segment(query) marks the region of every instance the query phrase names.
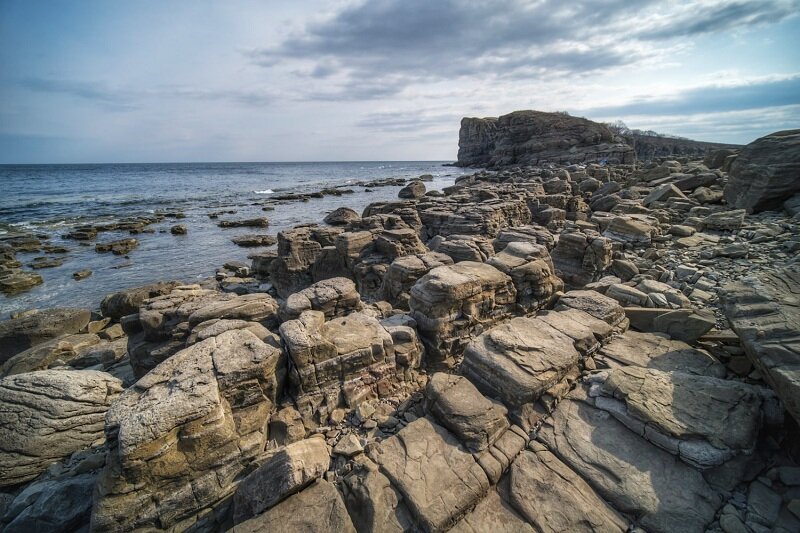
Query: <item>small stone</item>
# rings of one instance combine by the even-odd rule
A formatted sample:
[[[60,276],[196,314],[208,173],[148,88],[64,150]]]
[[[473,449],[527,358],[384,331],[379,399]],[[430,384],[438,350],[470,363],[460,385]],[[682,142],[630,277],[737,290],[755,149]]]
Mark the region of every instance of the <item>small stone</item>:
[[[89,270],[79,270],[81,271],[74,272],[72,275],[73,278],[78,281],[85,279],[91,276],[93,271]]]
[[[376,421],[371,419],[368,419],[362,423],[362,427],[367,430],[371,430],[377,428],[377,424],[378,425]]]
[[[188,233],[188,229],[186,225],[182,224],[178,224],[171,227],[170,230],[171,234],[176,235],[184,235]]]
[[[359,439],[356,435],[351,433],[345,436],[341,439],[339,441],[333,449],[334,454],[342,455],[348,457],[352,457],[362,453],[364,449]]]

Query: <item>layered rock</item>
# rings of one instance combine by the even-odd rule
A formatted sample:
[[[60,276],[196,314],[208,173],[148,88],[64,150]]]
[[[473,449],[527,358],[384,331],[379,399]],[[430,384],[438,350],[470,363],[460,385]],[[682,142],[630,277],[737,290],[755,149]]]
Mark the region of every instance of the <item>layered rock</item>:
[[[389,267],[383,279],[380,297],[384,300],[401,309],[408,309],[411,287],[423,276],[436,267],[453,264],[452,258],[445,254],[434,252],[403,256],[394,260]]]
[[[14,485],[34,479],[52,463],[91,445],[102,438],[105,416],[109,407],[122,391],[122,383],[111,375],[99,371],[46,370],[20,374],[0,379],[0,463],[0,487]]]
[[[589,120],[558,113],[547,113],[535,111],[519,111],[495,118],[462,118],[459,140],[458,166],[499,166],[517,164],[538,164],[545,161],[556,162],[569,161],[575,163],[608,160],[625,163],[632,162],[635,156],[632,148],[623,142],[618,142],[607,127]]]
[[[308,310],[322,311],[327,319],[348,315],[352,312],[360,310],[363,306],[360,296],[353,281],[346,278],[331,278],[316,283],[305,289],[289,296],[281,308],[281,320],[289,320],[299,317],[302,312]]]
[[[466,261],[457,264],[437,267],[421,278],[412,288],[410,302],[411,314],[416,321],[420,335],[426,347],[429,365],[450,364],[452,357],[460,355],[471,338],[509,316],[516,301],[516,291],[511,278],[490,265]]]
[[[729,205],[751,211],[761,211],[767,209],[778,209],[784,201],[800,190],[800,181],[798,177],[800,170],[800,130],[787,130],[770,134],[754,141],[743,148],[731,166],[729,181],[725,189],[725,197]]]
[[[91,313],[88,309],[54,308],[55,309],[35,310],[25,312],[12,319],[0,322],[0,365],[12,356],[36,345],[65,334],[77,333],[87,325],[91,318]]]
[[[612,245],[610,240],[591,230],[581,232],[577,231],[561,233],[557,246],[552,250],[552,258],[556,273],[565,283],[569,287],[579,288],[600,278],[604,270],[610,266],[612,261]]]
[[[555,269],[550,255],[545,246],[523,242],[511,242],[501,251],[487,262],[512,278],[517,294],[517,304],[523,313],[531,313],[549,304],[556,293],[564,288],[563,282],[554,273]]]
[[[266,441],[266,425],[285,378],[286,362],[281,351],[264,343],[249,331],[232,330],[198,343],[177,353],[156,367],[123,394],[107,413],[105,433],[110,445],[108,459],[95,490],[92,524],[94,530],[166,529],[173,527],[184,529],[195,523],[204,510],[213,508],[233,492],[236,478],[264,448]],[[214,520],[214,515],[204,515],[203,520]]]

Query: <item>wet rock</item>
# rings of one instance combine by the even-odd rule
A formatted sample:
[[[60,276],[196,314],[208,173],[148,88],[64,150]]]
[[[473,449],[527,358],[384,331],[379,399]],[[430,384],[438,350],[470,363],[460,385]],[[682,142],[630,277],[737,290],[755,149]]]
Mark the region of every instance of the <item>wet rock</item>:
[[[0,274],[0,292],[12,295],[27,291],[34,287],[43,283],[44,281],[40,275],[32,272],[23,271],[17,268],[14,268]]]
[[[263,247],[272,246],[277,243],[277,239],[271,235],[251,234],[246,235],[242,235],[232,238],[231,241],[235,244],[242,247]]]
[[[230,220],[222,220],[218,222],[218,226],[222,228],[249,227],[266,227],[270,224],[266,217],[258,217],[250,219]]]
[[[81,270],[73,273],[72,276],[75,280],[79,281],[87,278],[91,276],[93,271],[89,270]]]
[[[324,223],[331,225],[346,225],[352,222],[360,220],[361,217],[352,209],[345,207],[339,207],[324,217]]]
[[[96,244],[95,249],[97,253],[105,253],[110,252],[115,255],[126,255],[139,246],[138,240],[133,238],[128,239],[121,239],[119,240]]]
[[[54,370],[45,370],[6,377],[0,380],[0,459],[0,468],[3,472],[0,482],[0,486],[14,485],[33,479],[43,472],[51,463],[89,446],[102,437],[105,415],[110,405],[122,391],[121,381],[106,373],[96,371]]]
[[[415,199],[420,198],[425,195],[426,188],[423,182],[418,180],[413,180],[400,190],[397,196],[402,199]]]
[[[172,225],[170,229],[170,233],[174,235],[185,235],[188,233],[188,229],[186,225],[184,224],[180,224],[176,225]]]

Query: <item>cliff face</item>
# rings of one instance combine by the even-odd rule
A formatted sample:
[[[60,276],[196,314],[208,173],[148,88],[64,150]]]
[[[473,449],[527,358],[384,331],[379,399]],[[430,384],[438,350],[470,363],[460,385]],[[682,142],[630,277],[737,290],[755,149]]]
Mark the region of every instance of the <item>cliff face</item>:
[[[564,163],[579,163],[605,160],[617,163],[631,163],[634,159],[634,150],[620,138],[614,136],[606,126],[586,119],[561,114],[532,111],[518,111],[495,118],[462,118],[459,139],[458,166],[502,166],[520,164],[538,164],[543,162]]]
[[[685,139],[679,139],[635,134],[623,135],[626,142],[634,148],[637,159],[645,161],[661,157],[676,157],[680,156],[693,157],[703,157],[712,152],[723,149],[736,149],[742,146],[736,145],[704,142]]]

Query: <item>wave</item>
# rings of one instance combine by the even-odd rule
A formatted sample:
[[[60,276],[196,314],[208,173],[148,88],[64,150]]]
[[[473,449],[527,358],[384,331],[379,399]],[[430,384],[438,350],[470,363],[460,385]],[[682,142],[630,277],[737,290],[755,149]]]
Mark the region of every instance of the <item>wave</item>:
[[[267,190],[257,191],[252,191],[256,194],[274,194],[274,191],[271,189],[265,189]]]

